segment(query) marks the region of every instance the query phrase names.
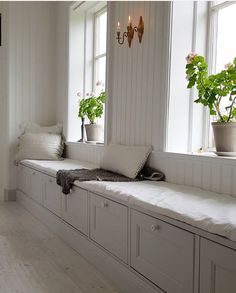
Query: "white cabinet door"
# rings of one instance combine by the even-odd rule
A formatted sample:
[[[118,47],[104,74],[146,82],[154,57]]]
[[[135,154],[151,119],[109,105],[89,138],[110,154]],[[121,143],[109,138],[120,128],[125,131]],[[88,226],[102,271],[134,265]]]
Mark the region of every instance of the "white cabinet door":
[[[152,217],[133,210],[131,212],[131,266],[150,280],[162,289],[168,293],[193,293],[194,258],[194,235],[190,233]]]
[[[71,193],[67,195],[63,195],[63,210],[62,208],[63,214],[63,219],[70,224],[83,233],[87,235],[88,235],[88,203],[87,205],[88,198],[87,191],[77,187],[73,187]]]
[[[201,238],[200,253],[200,293],[236,293],[236,251],[226,247],[220,245],[208,240]]]
[[[127,248],[128,244],[127,242],[128,220],[128,211],[127,207],[97,195],[90,193],[90,237],[95,241],[112,253],[127,263]]]
[[[42,173],[39,172],[34,170],[31,170],[31,192],[30,196],[36,201],[41,204],[43,204],[43,200],[44,182]]]
[[[45,182],[44,201],[44,206],[54,213],[58,216],[61,217],[61,188],[58,184],[57,186],[56,179],[54,178],[49,176],[45,176]]]
[[[24,165],[19,164],[19,165],[17,168],[17,188],[26,194],[30,196],[31,194],[31,170],[33,170],[29,168],[24,166]]]

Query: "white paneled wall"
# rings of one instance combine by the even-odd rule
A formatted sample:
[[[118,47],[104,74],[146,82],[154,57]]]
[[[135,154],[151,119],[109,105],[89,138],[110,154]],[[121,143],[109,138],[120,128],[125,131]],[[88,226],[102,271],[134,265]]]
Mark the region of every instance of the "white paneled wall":
[[[168,153],[154,152],[150,159],[150,165],[164,172],[166,176],[166,181],[177,184],[181,184],[196,187],[202,188],[202,189],[219,193],[232,195],[236,197],[236,159],[228,158],[223,158],[212,156],[207,157],[203,155],[193,155]]]
[[[56,81],[55,77],[56,71],[55,63],[56,41],[56,20],[55,3],[51,2],[10,2],[9,7],[9,125],[10,161],[11,175],[9,179],[9,188],[14,189],[15,185],[14,167],[13,162],[16,151],[17,139],[22,130],[21,127],[22,123],[29,121],[37,122],[43,125],[49,125],[56,122],[56,112],[55,108],[56,98]]]
[[[8,118],[8,32],[8,5],[4,2],[0,2],[0,12],[2,15],[2,45],[0,48],[0,160],[1,164],[0,173],[0,200],[4,199],[3,198],[3,190],[6,185],[7,178],[6,174],[8,169],[8,144],[7,146],[8,138],[8,122],[7,124]]]
[[[18,136],[22,131],[21,127],[22,123],[29,121],[37,122],[43,125],[55,124],[56,120],[56,109],[55,105],[56,101],[56,61],[55,57],[56,47],[56,4],[52,2],[34,2],[28,1],[20,2],[6,2],[0,6],[3,7],[2,17],[3,19],[3,39],[7,40],[0,49],[1,74],[2,78],[0,83],[5,85],[1,89],[0,101],[1,107],[1,123],[0,127],[1,139],[5,138],[5,146],[0,145],[0,152],[8,162],[6,166],[1,168],[1,180],[5,177],[3,186],[0,183],[0,188],[15,189],[15,168],[13,162],[15,156]]]
[[[81,144],[83,143],[78,144],[73,142],[69,143],[66,143],[66,157],[77,160],[90,162],[99,165],[103,155],[104,151],[104,147],[101,145],[93,145]]]
[[[110,5],[110,12],[112,15],[109,26],[115,28],[119,19],[121,26],[121,32],[125,31],[129,14],[133,25],[137,25],[141,15],[145,25],[143,39],[140,45],[136,33],[130,49],[126,42],[122,46],[117,43],[114,29],[110,31],[110,35],[109,60],[112,60],[108,72],[113,78],[109,80],[108,97],[109,95],[108,137],[108,141],[132,145],[139,145],[152,144],[155,150],[159,150],[163,148],[163,126],[164,115],[162,107],[165,97],[162,96],[162,87],[165,82],[165,69],[163,61],[167,53],[163,51],[166,40],[163,34],[164,26],[168,23],[168,11],[169,4],[162,2],[130,2],[115,2]]]

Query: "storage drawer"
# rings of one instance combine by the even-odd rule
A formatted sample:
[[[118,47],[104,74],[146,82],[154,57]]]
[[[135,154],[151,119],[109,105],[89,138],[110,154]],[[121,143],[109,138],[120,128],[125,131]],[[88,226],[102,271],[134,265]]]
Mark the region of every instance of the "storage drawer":
[[[30,196],[36,201],[41,204],[43,204],[43,195],[44,185],[43,174],[39,172],[34,170],[30,170],[31,184],[31,192]]]
[[[236,293],[236,251],[226,247],[220,245],[208,240],[201,238],[200,251],[200,293]]]
[[[70,224],[83,233],[87,235],[88,235],[88,199],[87,191],[80,188],[74,187],[73,186],[71,193],[67,195],[63,194],[63,202],[62,200],[63,208],[62,210],[63,214],[63,219]]]
[[[132,210],[131,213],[131,266],[150,280],[162,289],[168,293],[189,293],[193,292],[194,256],[194,235],[190,233],[145,214]]]
[[[127,241],[128,221],[128,211],[127,207],[89,192],[90,196],[90,237],[109,251],[127,263],[127,249],[128,245]]]
[[[54,178],[49,176],[45,176],[44,178],[45,182],[44,199],[44,206],[50,210],[52,212],[61,217],[61,188],[58,184],[57,186],[56,179]]]
[[[17,168],[17,188],[26,194],[29,195],[31,194],[31,169],[20,164],[19,165]]]

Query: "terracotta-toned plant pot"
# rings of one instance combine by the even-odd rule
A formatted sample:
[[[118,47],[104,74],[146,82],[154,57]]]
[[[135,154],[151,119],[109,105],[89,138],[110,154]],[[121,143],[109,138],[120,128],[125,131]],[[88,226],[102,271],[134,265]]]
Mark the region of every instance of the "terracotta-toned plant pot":
[[[102,125],[94,124],[85,124],[86,131],[87,137],[87,141],[93,141],[102,142],[103,140],[103,127]]]
[[[214,135],[216,147],[216,151],[220,153],[220,152],[224,153],[223,152],[227,153],[228,152],[232,153],[236,152],[236,122],[212,122],[212,124]]]

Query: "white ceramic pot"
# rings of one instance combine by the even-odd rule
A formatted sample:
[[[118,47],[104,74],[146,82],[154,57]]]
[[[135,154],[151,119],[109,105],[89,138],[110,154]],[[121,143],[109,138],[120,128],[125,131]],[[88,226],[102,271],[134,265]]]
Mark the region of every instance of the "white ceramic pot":
[[[102,142],[103,140],[103,127],[102,125],[94,124],[85,124],[87,139],[87,141],[93,141]]]
[[[212,124],[214,135],[216,147],[216,151],[218,152],[227,153],[227,152],[236,153],[236,122],[213,122]]]

